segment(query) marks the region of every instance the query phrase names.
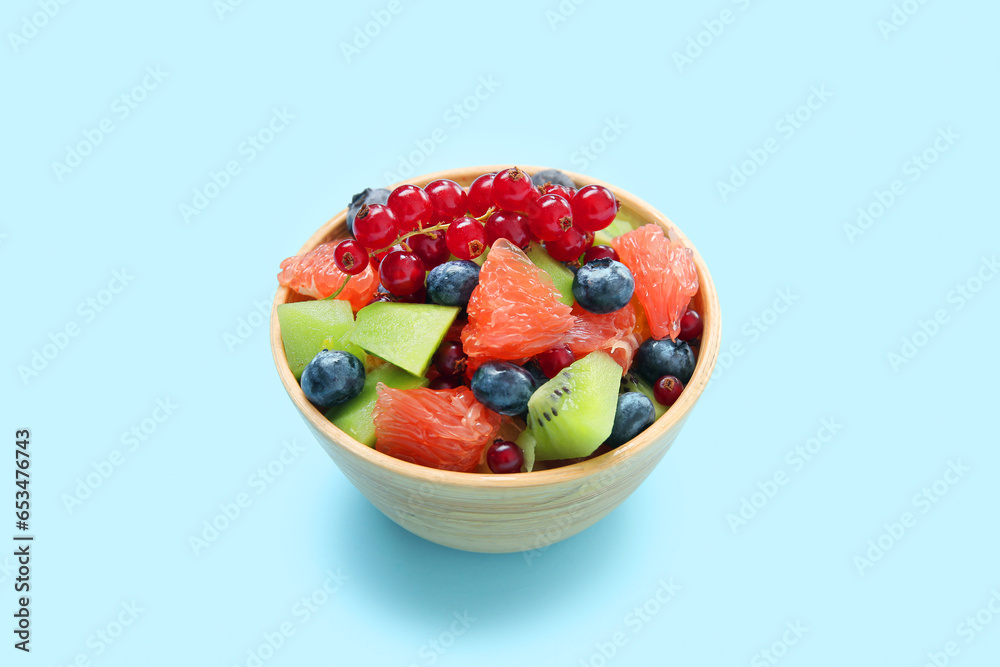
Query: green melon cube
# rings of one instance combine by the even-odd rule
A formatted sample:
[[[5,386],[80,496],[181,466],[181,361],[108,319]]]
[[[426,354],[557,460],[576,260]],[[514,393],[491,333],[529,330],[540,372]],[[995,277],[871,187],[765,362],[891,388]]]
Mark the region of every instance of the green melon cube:
[[[348,334],[354,326],[354,318],[349,302],[342,300],[319,300],[282,304],[277,307],[277,311],[284,349],[290,369],[296,379],[300,378],[305,367],[321,349],[348,351],[364,362],[366,356],[360,347],[351,344]]]
[[[377,356],[417,376],[424,375],[434,354],[459,312],[460,308],[429,304],[413,304],[389,302],[375,302],[360,310],[350,337],[351,341],[369,353]]]
[[[377,384],[381,383],[396,389],[409,389],[426,386],[429,381],[426,377],[418,377],[390,364],[385,364],[369,372],[366,377],[364,388],[360,394],[346,403],[332,407],[324,414],[332,423],[350,436],[368,446],[374,446],[376,439],[373,417],[373,412],[377,399]]]

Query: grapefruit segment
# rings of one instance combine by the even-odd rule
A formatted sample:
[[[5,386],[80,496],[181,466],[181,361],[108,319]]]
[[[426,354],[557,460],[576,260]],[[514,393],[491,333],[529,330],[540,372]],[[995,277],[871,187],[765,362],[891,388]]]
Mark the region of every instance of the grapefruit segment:
[[[667,337],[676,340],[680,330],[680,321],[691,299],[698,292],[698,277],[692,251],[680,242],[668,240],[660,226],[648,224],[611,240],[611,244],[618,253],[622,261],[632,272],[636,283],[635,294],[643,307],[653,338],[662,339]]]
[[[472,472],[478,465],[485,447],[492,443],[501,426],[501,416],[478,402],[468,387],[440,390],[433,390],[425,388],[393,389],[381,383],[376,386],[378,396],[373,413],[376,438],[376,450],[405,461],[445,470]]]
[[[305,255],[290,257],[281,262],[278,280],[281,285],[289,288],[300,294],[318,299],[324,299],[337,291],[347,275],[338,269],[334,260],[334,250],[337,242],[322,243]],[[378,289],[378,277],[369,265],[359,274],[352,277],[343,290],[336,298],[350,302],[353,311],[357,312],[371,301]]]
[[[598,349],[607,352],[626,372],[629,368],[633,357],[641,341],[634,333],[636,326],[636,313],[632,304],[628,304],[623,308],[609,314],[593,314],[575,304],[571,313],[577,318],[574,324],[566,336],[565,344],[569,346],[577,360]]]
[[[494,244],[480,272],[479,283],[472,293],[467,309],[469,320],[462,332],[462,341],[465,352],[470,358],[470,366],[475,365],[474,359],[482,358],[510,360],[527,358],[560,344],[565,335],[572,327],[575,320],[571,307],[560,301],[561,296],[547,273],[533,264],[521,250],[505,239],[498,239]]]

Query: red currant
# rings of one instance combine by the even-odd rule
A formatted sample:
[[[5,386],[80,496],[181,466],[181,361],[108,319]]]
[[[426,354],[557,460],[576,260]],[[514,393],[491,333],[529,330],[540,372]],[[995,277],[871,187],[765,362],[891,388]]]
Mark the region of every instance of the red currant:
[[[497,440],[491,445],[487,451],[486,459],[489,467],[492,472],[498,474],[506,474],[519,472],[524,464],[524,457],[523,452],[519,446],[514,443],[509,441]]]
[[[465,214],[467,205],[467,195],[460,185],[454,181],[447,179],[438,179],[425,186],[424,190],[430,199],[434,214],[431,222],[441,222],[450,221]]]
[[[537,356],[537,360],[544,374],[550,379],[554,377],[563,369],[571,364],[575,361],[575,356],[568,346],[564,346],[553,348],[542,353]]]
[[[391,252],[396,251],[405,251],[406,249],[401,245],[397,244],[386,250],[376,254],[371,254],[371,263],[373,270],[377,273],[379,269],[381,261]]]
[[[424,286],[425,268],[419,256],[414,253],[401,250],[393,250],[382,259],[379,268],[380,283],[393,295],[402,297],[412,295],[417,292]]]
[[[425,268],[429,270],[447,261],[450,256],[450,252],[445,241],[444,231],[439,230],[411,236],[405,240],[411,248],[423,261]]]
[[[529,220],[530,227],[535,236],[542,241],[553,241],[559,238],[573,226],[573,216],[571,207],[568,201],[559,195],[544,195],[538,198],[533,214]]]
[[[429,386],[430,389],[435,390],[454,389],[462,386],[463,382],[460,378],[443,376],[439,376],[430,381]]]
[[[578,260],[585,251],[593,242],[594,236],[589,232],[582,232],[573,226],[559,238],[553,241],[546,241],[545,247],[549,254],[558,261],[571,262]]]
[[[468,358],[464,351],[461,343],[457,341],[444,341],[436,352],[433,358],[434,366],[441,375],[451,377],[461,377],[465,372]]]
[[[476,178],[471,185],[467,197],[467,204],[469,213],[473,216],[478,218],[486,214],[489,209],[494,206],[493,201],[493,192],[492,190],[495,173],[487,173]]]
[[[546,183],[540,188],[541,194],[555,194],[564,197],[567,201],[571,201],[574,194],[577,190],[564,186],[550,183]]]
[[[396,228],[400,234],[415,230],[424,226],[432,219],[433,210],[430,198],[424,190],[414,185],[406,184],[396,188],[390,193],[386,205],[392,210],[396,217]]]
[[[492,247],[494,242],[500,238],[505,238],[517,246],[523,248],[530,244],[531,238],[528,222],[526,218],[520,214],[507,211],[495,211],[488,219],[486,223],[486,245]]]
[[[654,397],[660,404],[668,407],[673,405],[679,397],[684,387],[680,380],[673,376],[666,375],[658,379],[653,388]]]
[[[692,309],[688,309],[682,317],[680,321],[680,328],[679,339],[686,341],[698,338],[703,334],[703,322],[699,314]]]
[[[422,286],[415,292],[409,295],[406,295],[395,297],[394,300],[401,303],[418,304],[422,304],[426,303],[426,288]]]
[[[492,189],[493,201],[497,208],[523,213],[529,212],[532,202],[538,198],[538,193],[533,184],[530,177],[527,173],[515,166],[497,174],[493,180]]]
[[[482,254],[486,247],[485,227],[476,219],[467,216],[454,220],[446,231],[445,237],[448,249],[459,259],[470,260],[475,258]]]
[[[608,258],[616,261],[620,261],[619,256],[613,247],[604,245],[594,245],[586,250],[583,261],[584,264],[597,259],[604,258]]]
[[[397,238],[396,221],[395,213],[385,205],[374,204],[370,205],[365,204],[355,216],[354,233],[357,240],[364,246],[370,249],[378,249],[388,246]]]
[[[337,267],[346,274],[352,275],[356,275],[364,271],[368,264],[368,252],[357,240],[351,239],[346,239],[337,244],[334,251],[334,259]]]
[[[574,223],[583,230],[596,232],[605,228],[613,222],[619,208],[619,204],[613,193],[605,187],[596,185],[589,185],[577,191],[571,202],[574,219]]]

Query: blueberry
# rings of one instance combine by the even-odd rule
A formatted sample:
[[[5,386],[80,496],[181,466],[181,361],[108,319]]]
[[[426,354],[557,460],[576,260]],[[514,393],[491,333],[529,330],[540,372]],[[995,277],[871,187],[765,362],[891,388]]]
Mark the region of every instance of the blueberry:
[[[696,363],[695,355],[687,342],[681,341],[674,341],[668,338],[661,340],[650,338],[641,344],[637,351],[633,364],[633,369],[652,386],[658,379],[666,375],[671,375],[679,379],[683,384],[687,385],[694,371]]]
[[[386,204],[390,191],[384,188],[374,189],[367,188],[360,193],[356,194],[352,197],[348,210],[347,219],[347,227],[352,236],[355,216],[364,204]]]
[[[611,447],[617,447],[633,439],[655,422],[655,410],[649,398],[640,392],[627,392],[619,395],[617,405],[612,432],[604,443]]]
[[[537,360],[532,359],[521,366],[531,374],[535,382],[536,389],[542,385],[549,381],[549,379],[542,370],[540,365]]]
[[[628,304],[633,295],[635,284],[634,277],[625,265],[609,258],[600,258],[587,263],[578,270],[573,280],[572,289],[575,300],[583,309],[596,314],[604,314],[616,311]]]
[[[466,260],[456,260],[443,263],[433,268],[428,274],[426,283],[428,300],[439,305],[466,307],[473,290],[478,284],[480,267],[474,262]]]
[[[326,408],[343,403],[359,395],[365,384],[365,368],[361,361],[353,355],[339,350],[329,351],[324,349],[317,354],[304,369],[301,378],[301,387],[308,400],[314,405],[320,408]]]
[[[549,182],[555,185],[561,185],[570,188],[576,188],[575,183],[565,174],[559,170],[555,169],[547,169],[538,172],[531,177],[533,185],[540,187],[546,183]]]
[[[526,412],[528,401],[535,389],[535,381],[528,371],[512,363],[499,361],[489,361],[478,368],[471,381],[471,389],[476,399],[495,412],[506,415],[517,415]]]

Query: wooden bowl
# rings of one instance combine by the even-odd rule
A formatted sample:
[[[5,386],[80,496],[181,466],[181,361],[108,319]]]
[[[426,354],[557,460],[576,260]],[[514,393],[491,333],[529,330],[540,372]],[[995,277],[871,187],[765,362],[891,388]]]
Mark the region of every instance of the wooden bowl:
[[[542,548],[580,532],[611,512],[646,478],[672,444],[709,381],[720,348],[721,328],[718,298],[710,274],[694,246],[665,216],[637,197],[614,186],[575,173],[564,172],[579,185],[595,183],[610,188],[621,201],[623,209],[639,222],[658,224],[693,250],[701,288],[691,304],[703,317],[704,331],[696,369],[678,402],[640,436],[604,455],[560,468],[526,473],[499,475],[442,471],[399,460],[359,443],[329,422],[306,398],[289,369],[282,344],[276,309],[279,304],[302,299],[286,288],[278,288],[271,314],[271,347],[279,376],[292,401],[317,439],[348,479],[385,515],[404,528],[437,544],[474,552],[514,552]],[[420,186],[443,177],[467,187],[478,174],[502,170],[507,166],[484,166],[441,171],[405,181]],[[321,243],[346,236],[346,209],[327,222],[303,245],[298,254],[304,254]],[[523,167],[532,174],[542,167]]]

